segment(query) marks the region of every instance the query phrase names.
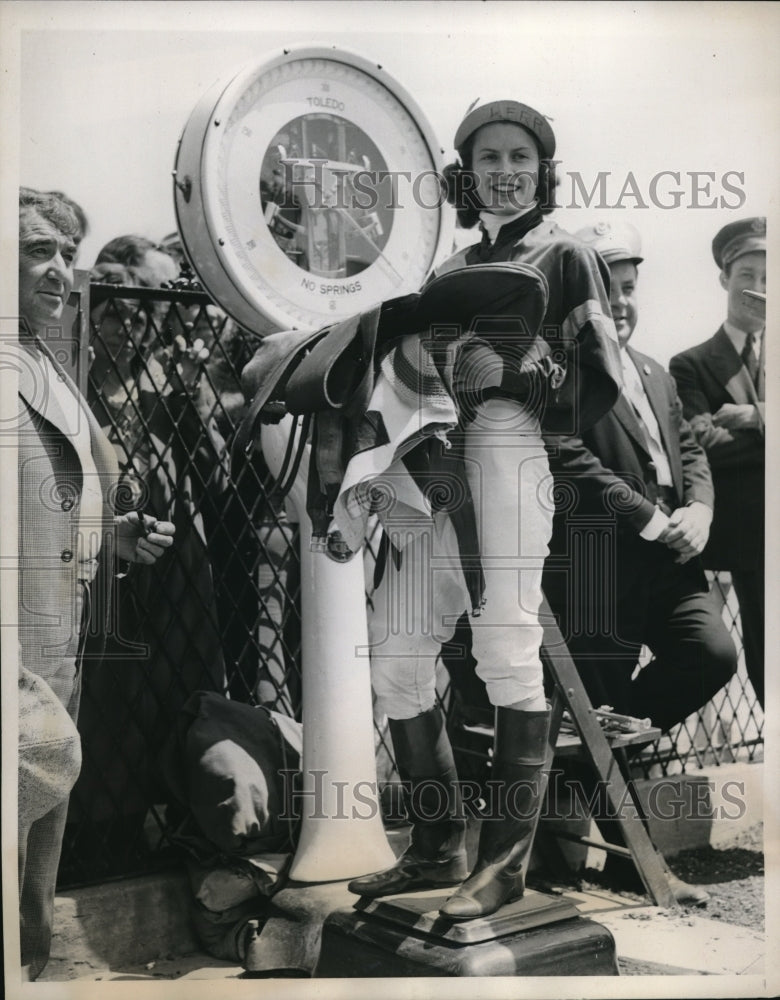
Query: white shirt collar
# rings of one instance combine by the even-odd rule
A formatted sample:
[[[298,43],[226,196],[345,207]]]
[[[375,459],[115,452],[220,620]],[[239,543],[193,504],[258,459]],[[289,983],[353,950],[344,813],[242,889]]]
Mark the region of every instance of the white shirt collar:
[[[744,348],[748,333],[732,324],[728,320],[724,320],[723,325],[724,330],[731,341],[738,354],[740,354]],[[754,350],[758,353],[760,349],[761,340],[764,330],[762,328],[753,332],[754,340]]]
[[[632,370],[636,370],[636,366],[627,349],[628,345],[624,344],[619,347],[620,355],[624,369],[628,365],[630,365]]]

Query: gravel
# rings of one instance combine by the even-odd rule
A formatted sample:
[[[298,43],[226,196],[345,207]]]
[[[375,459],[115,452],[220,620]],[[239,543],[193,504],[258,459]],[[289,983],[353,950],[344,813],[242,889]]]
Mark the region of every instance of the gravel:
[[[668,859],[669,868],[677,876],[687,882],[704,886],[710,894],[710,899],[705,907],[682,905],[677,918],[684,922],[689,915],[748,928],[758,933],[764,933],[765,896],[764,886],[763,824],[757,824],[718,844],[684,851]],[[666,970],[661,966],[618,957],[620,972],[625,976],[680,974],[683,970]],[[601,886],[605,884],[600,872],[588,869],[584,874],[582,888]],[[623,891],[618,895],[641,904],[649,902],[645,895]]]
[[[763,824],[757,824],[726,843],[682,852],[668,861],[673,873],[685,881],[704,885],[712,898],[705,908],[696,911],[702,916],[749,928],[759,932],[764,932],[764,879]]]
[[[667,859],[670,870],[685,882],[704,886],[712,897],[705,907],[681,906],[682,910],[692,912],[708,919],[716,919],[764,932],[764,879],[763,824],[757,824],[716,845],[686,850]],[[580,883],[584,888],[611,887],[607,885],[601,872],[587,868]],[[647,902],[647,897],[637,892],[621,891],[619,895],[639,903]]]

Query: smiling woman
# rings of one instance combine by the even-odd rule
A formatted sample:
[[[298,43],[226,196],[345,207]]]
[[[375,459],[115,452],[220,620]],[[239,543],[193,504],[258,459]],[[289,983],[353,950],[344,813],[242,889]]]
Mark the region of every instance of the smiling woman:
[[[540,152],[536,141],[531,133],[521,126],[508,122],[497,122],[478,129],[471,154],[472,168],[477,180],[477,194],[484,207],[495,215],[503,216],[510,215],[530,206],[535,198],[540,160]]]
[[[438,286],[469,287],[474,319],[462,310],[456,322],[467,334],[457,353],[452,379],[458,407],[457,450],[462,467],[450,466],[468,501],[459,505],[460,526],[451,511],[434,511],[435,530],[403,546],[403,560],[388,560],[382,581],[373,594],[371,674],[379,710],[387,715],[398,771],[410,789],[406,809],[413,828],[410,846],[392,868],[353,880],[348,889],[369,898],[463,883],[439,910],[453,922],[488,916],[522,895],[542,792],[542,774],[550,720],[540,656],[541,575],[553,524],[550,504],[543,501],[550,470],[541,431],[575,434],[609,410],[619,391],[617,340],[609,311],[606,266],[595,253],[548,221],[556,139],[545,117],[527,105],[506,98],[470,108],[457,130],[454,143],[461,160],[445,170],[449,196],[466,228],[481,222],[481,240],[445,261],[422,295]],[[443,641],[447,668],[470,647],[490,707],[495,707],[495,731],[491,773],[497,807],[481,828],[476,864],[466,879],[465,835],[454,757],[435,702],[435,664]],[[432,823],[419,793],[424,785],[436,786],[442,808]],[[513,307],[503,316],[497,309],[499,280],[509,278]],[[478,553],[480,580],[464,593],[465,568]],[[473,284],[488,292],[483,306],[476,305]],[[469,630],[468,598],[479,621]],[[432,595],[430,608],[417,596],[428,588]],[[435,583],[425,575],[430,564],[437,566]],[[509,797],[523,785],[522,805]],[[409,632],[399,633],[392,621],[404,621]],[[433,317],[441,324],[444,314],[439,303]],[[451,672],[454,690],[463,670]]]

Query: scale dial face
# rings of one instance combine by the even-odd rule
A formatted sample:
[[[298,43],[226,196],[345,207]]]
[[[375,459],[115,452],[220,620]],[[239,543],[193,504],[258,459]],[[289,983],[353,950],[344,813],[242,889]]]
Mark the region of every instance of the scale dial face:
[[[443,206],[440,151],[429,125],[411,98],[379,67],[354,54],[329,48],[292,50],[249,69],[207,93],[193,112],[180,141],[175,173],[175,202],[180,231],[191,263],[208,292],[241,324],[257,331],[293,327],[314,329],[392,298],[419,289],[437,258],[452,245],[452,212]]]

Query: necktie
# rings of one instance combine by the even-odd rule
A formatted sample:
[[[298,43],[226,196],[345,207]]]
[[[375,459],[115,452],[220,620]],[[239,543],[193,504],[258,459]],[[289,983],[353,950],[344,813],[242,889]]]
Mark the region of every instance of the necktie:
[[[753,332],[748,332],[744,347],[741,353],[741,359],[742,363],[748,372],[754,385],[757,385],[757,380],[759,369],[759,363],[754,350],[755,338]]]
[[[645,443],[645,449],[655,464],[657,482],[662,485],[674,485],[668,458],[663,445],[659,425],[635,365],[626,352],[621,352],[624,377],[624,393],[636,414]]]

